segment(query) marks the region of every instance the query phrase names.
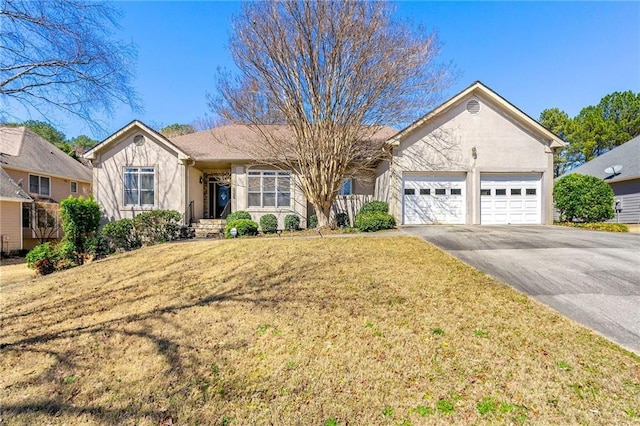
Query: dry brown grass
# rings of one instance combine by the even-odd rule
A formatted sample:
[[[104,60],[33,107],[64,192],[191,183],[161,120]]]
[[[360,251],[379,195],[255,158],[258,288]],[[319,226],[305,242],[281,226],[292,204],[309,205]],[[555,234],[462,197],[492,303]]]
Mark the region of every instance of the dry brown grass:
[[[539,424],[632,424],[640,415],[640,359],[418,239],[401,237],[324,239],[269,239],[178,243],[147,248],[46,277],[13,283],[3,278],[0,353],[1,418],[7,424],[246,424],[321,425],[333,418],[340,424],[496,424],[529,422]]]

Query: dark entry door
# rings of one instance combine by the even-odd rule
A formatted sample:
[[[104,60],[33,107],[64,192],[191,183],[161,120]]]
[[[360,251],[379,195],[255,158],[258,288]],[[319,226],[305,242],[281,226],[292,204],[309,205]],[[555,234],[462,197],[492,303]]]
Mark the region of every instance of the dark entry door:
[[[230,191],[229,186],[221,184],[217,181],[213,180],[209,182],[209,214],[211,218],[221,219],[224,212],[226,206],[229,201],[230,195]]]

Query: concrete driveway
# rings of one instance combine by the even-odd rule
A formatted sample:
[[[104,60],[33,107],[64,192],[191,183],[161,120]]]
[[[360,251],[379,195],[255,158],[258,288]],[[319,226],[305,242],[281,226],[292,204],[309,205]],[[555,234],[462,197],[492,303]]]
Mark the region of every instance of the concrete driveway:
[[[459,259],[531,296],[568,317],[597,331],[613,341],[640,355],[640,235],[592,231],[554,226],[407,226],[402,228],[403,232],[421,237],[445,250]]]

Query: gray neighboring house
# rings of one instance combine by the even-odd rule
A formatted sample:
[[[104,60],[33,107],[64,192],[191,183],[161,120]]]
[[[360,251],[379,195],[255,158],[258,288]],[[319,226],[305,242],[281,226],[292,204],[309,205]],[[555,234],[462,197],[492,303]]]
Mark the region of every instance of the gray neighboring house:
[[[564,174],[576,173],[598,177],[606,181],[614,191],[615,205],[617,216],[611,222],[634,223],[640,223],[640,135],[594,159]],[[623,166],[618,173],[610,173],[604,171],[614,166]]]

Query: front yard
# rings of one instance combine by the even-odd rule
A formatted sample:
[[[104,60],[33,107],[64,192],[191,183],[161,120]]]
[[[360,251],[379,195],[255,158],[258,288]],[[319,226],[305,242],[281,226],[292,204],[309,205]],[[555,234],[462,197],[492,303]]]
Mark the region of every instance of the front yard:
[[[535,423],[540,424],[627,424],[640,421],[640,359],[542,305],[458,261],[415,237],[355,237],[323,239],[267,239],[187,242],[150,247],[37,279],[13,266],[1,266],[0,373],[3,424],[238,424],[370,425]]]

